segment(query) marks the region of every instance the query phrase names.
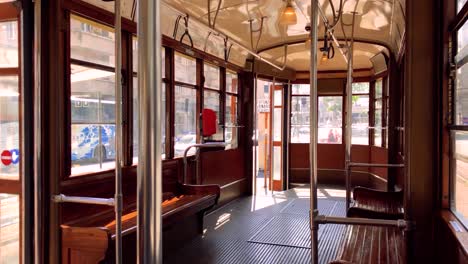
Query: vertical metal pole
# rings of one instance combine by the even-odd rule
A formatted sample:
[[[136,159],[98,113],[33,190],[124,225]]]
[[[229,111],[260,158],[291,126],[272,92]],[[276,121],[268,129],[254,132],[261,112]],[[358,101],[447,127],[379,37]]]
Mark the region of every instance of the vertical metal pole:
[[[258,148],[258,135],[257,118],[258,114],[257,113],[258,109],[257,102],[257,76],[256,74],[254,78],[253,93],[253,126],[254,132],[253,130],[254,135],[253,146],[253,156],[254,154],[253,161],[253,195],[255,196],[257,192],[257,175],[258,169],[257,165],[258,161],[257,162],[258,156],[257,158]]]
[[[310,177],[310,217],[311,239],[311,264],[318,264],[318,224],[314,218],[318,215],[317,202],[317,139],[318,141],[317,132],[317,123],[318,125],[317,114],[318,109],[317,106],[317,51],[318,39],[317,35],[318,27],[318,9],[319,5],[318,0],[311,0],[311,26],[310,37],[311,41],[310,54],[310,110],[310,132],[309,155]]]
[[[115,170],[115,211],[116,227],[115,250],[115,259],[117,264],[122,263],[122,220],[121,222],[122,214],[122,171],[123,151],[122,118],[122,47],[121,24],[121,0],[115,0],[115,56],[116,60],[115,75],[115,102],[116,128],[115,143],[116,147]],[[100,153],[102,158],[102,153]]]
[[[42,163],[41,140],[41,112],[42,107],[41,102],[41,63],[42,59],[41,48],[42,48],[41,41],[41,15],[42,5],[41,0],[35,0],[34,5],[34,241],[35,245],[34,250],[34,263],[42,263],[42,250],[44,243],[42,233],[43,224],[42,221],[42,182],[42,168],[41,163]]]
[[[161,196],[162,192],[161,179],[161,107],[161,43],[160,16],[160,0],[148,1],[138,1],[138,50],[139,114],[139,158],[137,191],[138,199],[138,237],[137,241],[138,257],[138,263],[162,263],[162,239]]]
[[[355,13],[354,11],[351,28],[352,26],[351,40],[350,45],[348,51],[348,63],[347,74],[346,97],[346,109],[345,132],[345,150],[346,184],[346,210],[348,210],[350,206],[351,198],[351,169],[350,165],[351,159],[351,150],[352,128],[352,101],[353,65],[354,36],[354,31]]]
[[[22,120],[18,120],[22,123],[21,130],[21,143],[20,147],[21,151],[20,157],[22,186],[21,201],[23,209],[21,215],[22,227],[21,234],[22,238],[21,257],[22,263],[33,263],[34,257],[34,185],[33,179],[34,171],[34,99],[34,51],[33,47],[34,39],[34,4],[30,1],[22,1],[21,20],[21,92],[21,114]]]

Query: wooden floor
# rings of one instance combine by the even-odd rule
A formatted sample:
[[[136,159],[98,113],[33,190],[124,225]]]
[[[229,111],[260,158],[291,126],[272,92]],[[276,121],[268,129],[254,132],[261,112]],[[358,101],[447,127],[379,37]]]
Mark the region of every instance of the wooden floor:
[[[283,192],[270,193],[260,188],[256,196],[241,198],[206,216],[205,223],[204,235],[196,238],[176,251],[165,256],[165,263],[310,263],[309,202],[309,192],[308,185]],[[336,258],[339,243],[343,234],[344,226],[334,225],[324,225],[319,228],[319,263],[327,263]],[[318,203],[320,214],[339,216],[345,216],[345,191],[322,186],[319,190]]]

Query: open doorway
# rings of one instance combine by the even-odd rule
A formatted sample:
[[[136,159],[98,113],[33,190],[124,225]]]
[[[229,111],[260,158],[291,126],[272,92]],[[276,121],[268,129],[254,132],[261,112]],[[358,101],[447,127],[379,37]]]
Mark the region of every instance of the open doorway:
[[[279,191],[283,190],[283,171],[284,167],[283,156],[283,131],[284,123],[283,91],[284,85],[267,80],[257,79],[255,119],[254,159],[254,170],[255,192],[261,194],[267,194],[272,191]]]

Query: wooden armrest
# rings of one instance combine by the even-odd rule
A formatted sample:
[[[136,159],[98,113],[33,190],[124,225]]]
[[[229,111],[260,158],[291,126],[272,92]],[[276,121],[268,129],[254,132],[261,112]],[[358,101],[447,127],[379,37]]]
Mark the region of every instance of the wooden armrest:
[[[220,189],[219,185],[214,184],[206,185],[193,185],[178,183],[178,188],[181,193],[191,195],[216,195],[216,202],[217,204],[220,194]]]
[[[393,201],[401,203],[403,203],[403,193],[402,191],[392,192],[383,191],[362,187],[358,186],[353,189],[353,199],[357,201],[372,200],[386,200]]]

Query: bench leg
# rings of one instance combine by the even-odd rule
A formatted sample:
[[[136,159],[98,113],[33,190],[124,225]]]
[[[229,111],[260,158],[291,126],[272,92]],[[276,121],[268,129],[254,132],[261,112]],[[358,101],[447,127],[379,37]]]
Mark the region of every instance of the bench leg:
[[[197,231],[199,234],[203,234],[204,226],[204,216],[205,212],[203,211],[198,213],[197,214]]]

